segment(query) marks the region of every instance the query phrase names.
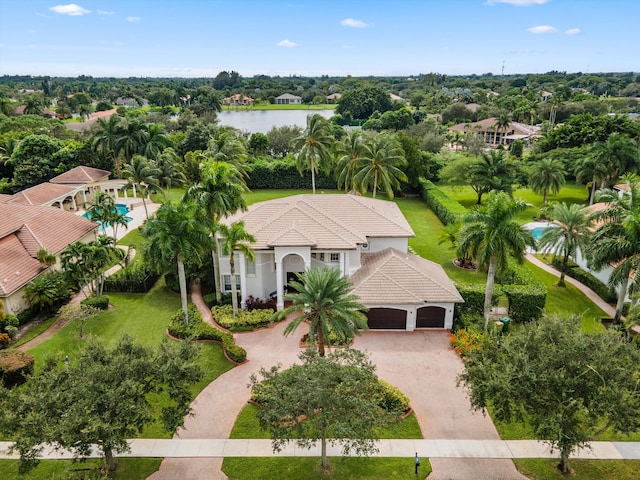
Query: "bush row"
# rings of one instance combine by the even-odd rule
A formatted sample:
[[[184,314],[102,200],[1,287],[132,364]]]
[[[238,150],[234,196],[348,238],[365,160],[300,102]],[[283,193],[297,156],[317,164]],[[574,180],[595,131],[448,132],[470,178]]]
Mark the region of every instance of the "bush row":
[[[483,316],[484,300],[486,287],[485,284],[455,284],[465,303],[455,305],[455,315],[456,319],[478,315]],[[495,285],[494,288],[492,298],[492,305],[496,305],[502,292],[500,285]]]
[[[270,309],[259,309],[251,311],[239,309],[237,318],[233,314],[233,307],[230,305],[223,305],[221,306],[215,306],[211,308],[212,314],[216,322],[220,325],[232,331],[247,331],[268,326],[273,322],[272,318],[274,314],[274,310]]]
[[[304,172],[302,176],[297,169],[294,158],[285,158],[278,160],[270,160],[260,159],[251,164],[252,169],[247,180],[247,186],[251,189],[311,189],[311,175],[309,171]],[[322,172],[318,172],[315,176],[316,188],[321,189],[336,189],[337,185],[336,181],[331,175],[326,175]]]
[[[608,303],[615,303],[617,300],[617,295],[615,290],[602,282],[590,273],[582,269],[575,263],[569,260],[565,274],[575,279],[588,287],[592,290],[605,301]],[[563,257],[561,256],[554,255],[552,259],[552,265],[560,271],[562,270]]]
[[[449,197],[430,181],[421,177],[419,180],[421,197],[441,221],[445,225],[458,221],[463,215],[467,213],[467,209],[458,202]]]
[[[102,295],[100,296],[92,296],[88,297],[81,301],[81,304],[87,305],[101,310],[106,310],[109,305],[109,295]]]
[[[29,375],[33,375],[34,362],[35,360],[33,356],[20,350],[12,349],[0,351],[0,381],[8,388],[24,383]]]
[[[178,311],[171,319],[168,328],[169,334],[176,338],[198,340],[212,340],[220,342],[228,357],[239,364],[246,360],[246,352],[243,348],[236,345],[232,334],[216,328],[208,324],[203,321],[195,306],[190,305],[188,311],[188,316],[189,322],[185,325],[182,310]]]
[[[159,276],[151,272],[145,264],[137,264],[120,270],[113,275],[106,278],[104,285],[104,292],[111,292],[145,293],[149,291],[158,280]]]

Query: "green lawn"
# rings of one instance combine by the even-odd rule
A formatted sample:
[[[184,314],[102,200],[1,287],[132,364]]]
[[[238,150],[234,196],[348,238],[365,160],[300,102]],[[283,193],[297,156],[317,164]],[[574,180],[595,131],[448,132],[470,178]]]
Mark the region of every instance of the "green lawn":
[[[414,473],[414,461],[411,451],[406,458],[345,458],[337,457],[329,458],[329,473],[323,472],[320,467],[320,461],[318,457],[260,457],[224,458],[222,470],[230,480],[263,480],[267,479],[290,480],[299,480],[303,478],[307,480],[394,480],[424,478],[431,472],[431,467],[427,459],[421,459],[422,463],[418,478]]]
[[[44,460],[34,469],[26,475],[18,475],[18,460],[6,460],[0,461],[0,478],[5,479],[38,480],[101,480],[107,478],[115,480],[143,480],[159,469],[162,458],[118,458],[117,463],[117,470],[113,476],[106,477],[102,469],[105,460],[99,459],[90,459],[85,461],[73,462],[69,460]]]
[[[623,461],[617,460],[569,460],[569,465],[573,472],[568,475],[564,475],[556,468],[558,463],[558,459],[516,459],[514,461],[519,471],[532,480],[563,480],[569,478],[572,480],[635,480],[639,478],[640,466],[640,460],[627,460]]]
[[[26,334],[22,337],[18,341],[11,345],[12,349],[26,343],[39,335],[53,324],[58,317],[52,317],[29,328]]]

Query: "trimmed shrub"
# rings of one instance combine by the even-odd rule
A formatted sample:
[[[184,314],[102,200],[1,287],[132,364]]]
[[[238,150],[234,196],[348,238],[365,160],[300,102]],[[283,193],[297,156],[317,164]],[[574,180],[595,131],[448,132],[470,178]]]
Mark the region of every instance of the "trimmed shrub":
[[[218,305],[215,292],[202,296],[206,305],[210,308],[214,306]],[[221,301],[220,305],[232,305],[232,297],[231,293],[223,293],[221,297]],[[240,298],[238,300],[240,303]]]
[[[469,328],[465,329],[459,329],[450,337],[450,343],[456,352],[463,358],[473,351],[481,349],[484,342],[485,342],[486,338],[485,334],[478,328]]]
[[[100,296],[91,296],[81,301],[81,304],[86,305],[102,310],[108,309],[109,303],[109,295],[102,295]]]
[[[270,309],[274,311],[276,310],[276,299],[267,299],[263,300],[259,298],[256,298],[250,295],[246,300],[246,307],[248,311],[258,310],[263,309]]]
[[[463,298],[465,303],[461,304],[456,304],[455,309],[455,317],[460,318],[465,315],[478,315],[483,316],[484,300],[486,285],[484,284],[456,284],[457,289]],[[497,304],[498,299],[502,292],[499,285],[495,285],[492,297],[492,305]]]
[[[399,389],[383,380],[379,379],[379,382],[382,388],[382,396],[379,402],[379,407],[387,411],[397,411],[405,413],[410,409],[409,398]]]
[[[617,300],[617,294],[615,290],[604,283],[588,272],[579,267],[578,265],[570,260],[567,265],[566,275],[573,278],[591,289],[607,303],[615,303]],[[552,264],[559,272],[562,269],[563,257],[555,255],[552,259]]]
[[[217,323],[226,328],[233,331],[247,331],[268,326],[273,322],[272,318],[274,314],[274,310],[270,309],[260,309],[251,311],[245,310],[239,310],[237,318],[233,316],[233,307],[230,305],[224,305],[220,306],[215,306],[211,308],[213,316]]]
[[[35,318],[38,314],[39,313],[37,308],[35,307],[30,307],[18,313],[17,316],[20,325],[22,325],[26,323]]]
[[[33,356],[20,350],[10,349],[0,351],[0,379],[7,388],[22,384],[26,381],[28,376],[33,374],[34,364],[35,360]]]
[[[120,270],[113,275],[106,278],[104,285],[104,292],[146,293],[151,289],[158,279],[159,275],[152,273],[146,265],[137,263]]]
[[[256,161],[251,164],[252,169],[247,180],[247,187],[251,189],[311,189],[311,176],[309,172],[304,172],[302,176],[296,167],[294,158],[289,156],[278,160],[267,160],[263,158]],[[336,181],[331,175],[326,175],[322,172],[318,172],[315,177],[316,185],[316,189],[336,189],[337,185]]]
[[[539,284],[534,283],[525,285],[503,285],[503,290],[507,297],[509,302],[509,316],[515,321],[523,323],[539,319],[542,315],[546,302],[547,290],[545,286]]]
[[[421,177],[419,181],[421,193],[421,197],[441,221],[445,225],[458,221],[460,217],[468,213],[467,209],[458,202],[449,197],[430,181]]]
[[[236,345],[232,334],[216,328],[204,322],[194,305],[190,305],[188,309],[188,314],[189,324],[184,324],[183,315],[181,310],[172,316],[168,328],[169,334],[177,338],[183,339],[200,340],[211,340],[220,342],[228,357],[239,364],[246,360],[246,351],[242,348]]]

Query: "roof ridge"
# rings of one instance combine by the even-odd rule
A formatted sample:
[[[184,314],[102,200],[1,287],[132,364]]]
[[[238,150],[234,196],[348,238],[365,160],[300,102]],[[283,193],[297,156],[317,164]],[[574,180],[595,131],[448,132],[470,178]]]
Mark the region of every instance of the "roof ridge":
[[[373,205],[366,203],[370,200],[384,202],[387,200],[376,199],[374,198],[370,198],[354,195],[349,196],[355,201],[369,210],[379,217],[386,221],[389,221],[395,225],[405,231],[405,227],[400,223],[396,217],[392,217],[384,215],[373,207]],[[412,230],[411,233],[416,234]]]
[[[284,230],[274,237],[271,238],[266,244],[272,244],[276,241],[282,238],[293,231],[297,233],[304,238],[308,240],[314,245],[318,244],[316,238],[312,238],[303,231],[298,228],[295,223],[288,229]]]
[[[316,206],[306,201],[306,197],[302,202],[311,209],[320,214],[325,218],[337,225],[341,227],[341,228],[362,240],[366,241],[366,235],[359,231],[349,227],[340,221],[328,215]],[[346,239],[342,234],[338,232],[333,229],[329,230],[346,243],[350,243],[350,240]]]
[[[445,290],[450,293],[460,293],[456,291],[455,292],[450,289],[444,285],[432,276],[428,276],[427,280]],[[408,262],[402,261],[415,272],[419,274],[423,273],[415,266]],[[440,265],[418,255],[414,255],[414,256],[431,263],[436,265]],[[412,254],[407,253],[406,255],[408,260]],[[392,250],[397,252],[397,250],[393,249]]]
[[[39,246],[40,248],[44,248],[44,246],[37,236],[29,226],[25,223],[23,223],[21,227],[17,230],[18,234],[23,228],[27,230],[35,241]],[[27,252],[28,252],[28,250],[20,238],[17,234],[16,236]],[[37,255],[35,256],[32,255],[33,258],[37,258]]]

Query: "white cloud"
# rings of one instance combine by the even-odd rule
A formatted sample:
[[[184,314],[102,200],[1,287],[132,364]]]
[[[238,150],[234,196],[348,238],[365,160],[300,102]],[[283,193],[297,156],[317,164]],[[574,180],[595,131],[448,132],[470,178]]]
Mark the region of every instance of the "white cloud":
[[[277,46],[290,48],[297,47],[300,45],[287,39],[281,41],[276,44]]]
[[[115,13],[115,11],[109,11],[101,10],[97,10],[97,13],[101,15],[114,15]]]
[[[569,36],[577,35],[581,33],[581,29],[579,28],[572,28],[566,31],[565,32],[566,35],[571,35]]]
[[[128,22],[135,23],[140,21],[141,19],[140,17],[130,16],[129,16],[125,18]]]
[[[500,3],[504,4],[508,4],[519,7],[522,6],[541,5],[546,3],[550,0],[487,0],[488,5],[500,4]]]
[[[527,29],[530,33],[537,34],[543,34],[554,33],[558,31],[555,27],[547,25],[540,25],[538,26],[532,27],[528,29]]]
[[[343,26],[355,28],[364,28],[370,26],[370,25],[360,20],[358,20],[350,18],[347,18],[341,21],[341,23],[342,27]]]
[[[65,5],[57,5],[49,8],[50,10],[56,13],[61,14],[72,16],[80,16],[91,13],[90,11],[76,4],[67,4]]]

